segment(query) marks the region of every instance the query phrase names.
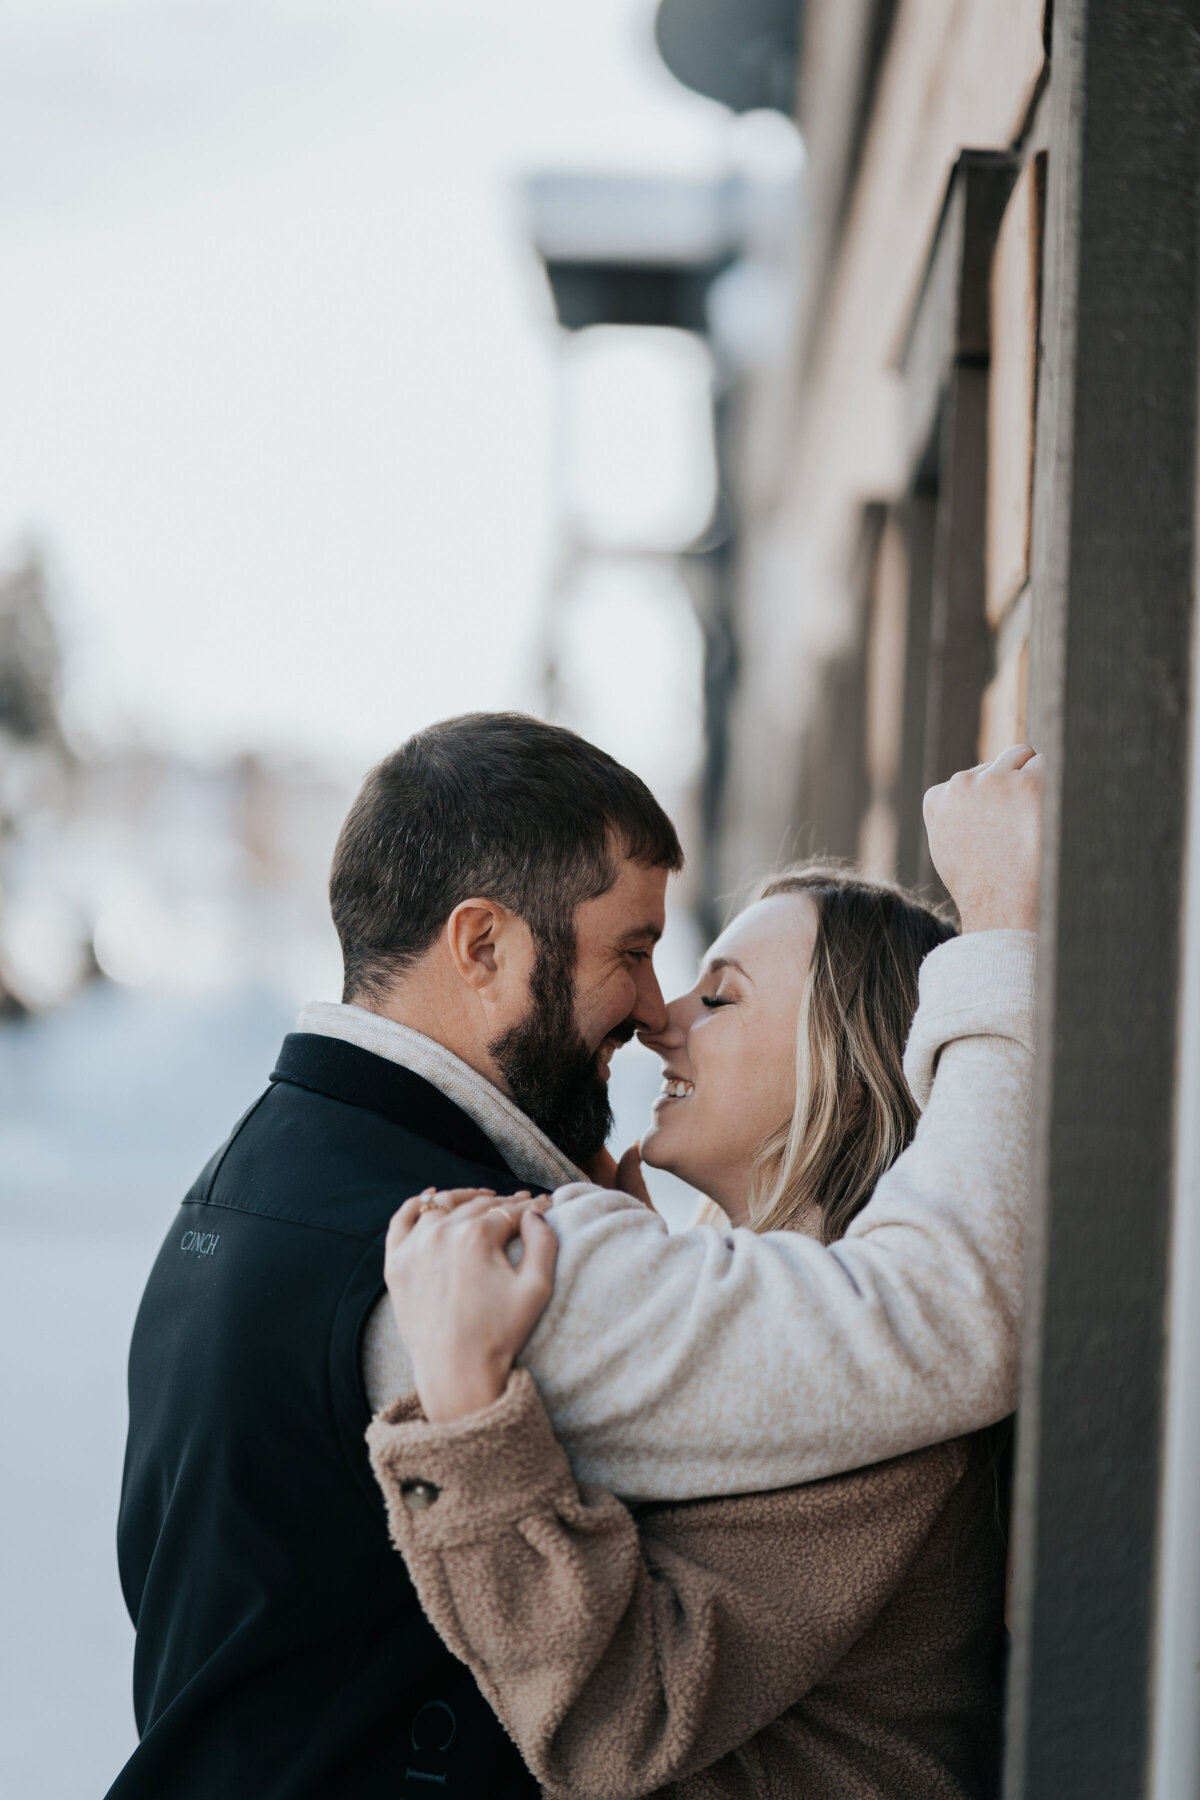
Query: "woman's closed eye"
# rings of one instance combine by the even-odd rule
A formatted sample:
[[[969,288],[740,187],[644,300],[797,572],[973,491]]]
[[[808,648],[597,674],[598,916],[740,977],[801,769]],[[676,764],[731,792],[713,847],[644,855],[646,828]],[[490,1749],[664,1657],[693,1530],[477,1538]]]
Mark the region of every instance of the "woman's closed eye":
[[[701,1003],[706,1009],[714,1010],[734,1003],[734,996],[718,994],[709,996],[701,996]]]

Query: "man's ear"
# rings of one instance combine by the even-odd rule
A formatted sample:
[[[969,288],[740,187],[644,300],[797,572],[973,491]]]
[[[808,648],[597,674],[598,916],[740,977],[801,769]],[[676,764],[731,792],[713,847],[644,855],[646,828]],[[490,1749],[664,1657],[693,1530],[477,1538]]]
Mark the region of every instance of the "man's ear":
[[[445,927],[445,940],[455,972],[478,1001],[502,1022],[522,1013],[528,1005],[530,978],[537,955],[530,928],[520,916],[493,899],[475,896],[462,901],[452,912]]]
[[[507,917],[506,909],[491,900],[472,897],[460,903],[452,912],[445,927],[446,941],[452,962],[459,976],[472,988],[479,992],[492,984],[497,974],[497,939]]]

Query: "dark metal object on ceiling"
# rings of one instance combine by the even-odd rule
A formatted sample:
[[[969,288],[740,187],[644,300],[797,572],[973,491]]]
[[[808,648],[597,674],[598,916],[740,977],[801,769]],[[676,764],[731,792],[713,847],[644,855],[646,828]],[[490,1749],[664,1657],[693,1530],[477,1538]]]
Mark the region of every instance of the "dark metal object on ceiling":
[[[719,101],[739,113],[757,109],[775,109],[793,118],[795,112],[803,0],[661,0],[654,30],[659,51],[670,72],[688,88]]]
[[[706,303],[709,284],[722,265],[709,265],[700,269],[666,265],[656,266],[547,260],[545,265],[559,323],[571,331],[599,324],[671,327],[703,334],[706,329]]]
[[[662,326],[702,333],[706,330],[706,299],[712,280],[738,256],[744,230],[744,192],[737,180],[664,178],[580,173],[536,174],[525,183],[524,198],[531,236],[546,269],[559,323],[572,331],[596,325]]]

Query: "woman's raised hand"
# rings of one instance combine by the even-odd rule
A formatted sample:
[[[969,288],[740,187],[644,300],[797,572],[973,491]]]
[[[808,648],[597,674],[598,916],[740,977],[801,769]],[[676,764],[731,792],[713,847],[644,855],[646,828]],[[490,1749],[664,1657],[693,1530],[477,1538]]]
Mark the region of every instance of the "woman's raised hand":
[[[549,1196],[532,1197],[526,1192],[500,1200],[489,1190],[458,1189],[437,1193],[432,1190],[406,1201],[391,1220],[386,1239],[384,1273],[397,1326],[411,1357],[418,1396],[428,1420],[445,1423],[493,1405],[503,1392],[514,1362],[550,1297],[557,1254],[557,1238],[543,1216],[551,1203]],[[506,1252],[518,1235],[522,1245],[521,1261],[514,1266]]]
[[[932,861],[958,908],[964,933],[1005,928],[1037,930],[1040,868],[1040,834],[1044,776],[1043,758],[1027,745],[1013,745],[990,763],[960,772],[925,793],[924,815]]]

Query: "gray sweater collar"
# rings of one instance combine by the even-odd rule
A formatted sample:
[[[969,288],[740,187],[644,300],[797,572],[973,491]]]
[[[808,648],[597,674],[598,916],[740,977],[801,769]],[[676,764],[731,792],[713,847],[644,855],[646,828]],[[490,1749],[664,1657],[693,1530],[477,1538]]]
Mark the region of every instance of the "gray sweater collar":
[[[356,1005],[320,1001],[303,1008],[296,1025],[300,1032],[340,1039],[378,1055],[422,1077],[463,1110],[488,1136],[521,1179],[547,1191],[586,1177],[508,1097],[444,1046],[423,1034]]]

